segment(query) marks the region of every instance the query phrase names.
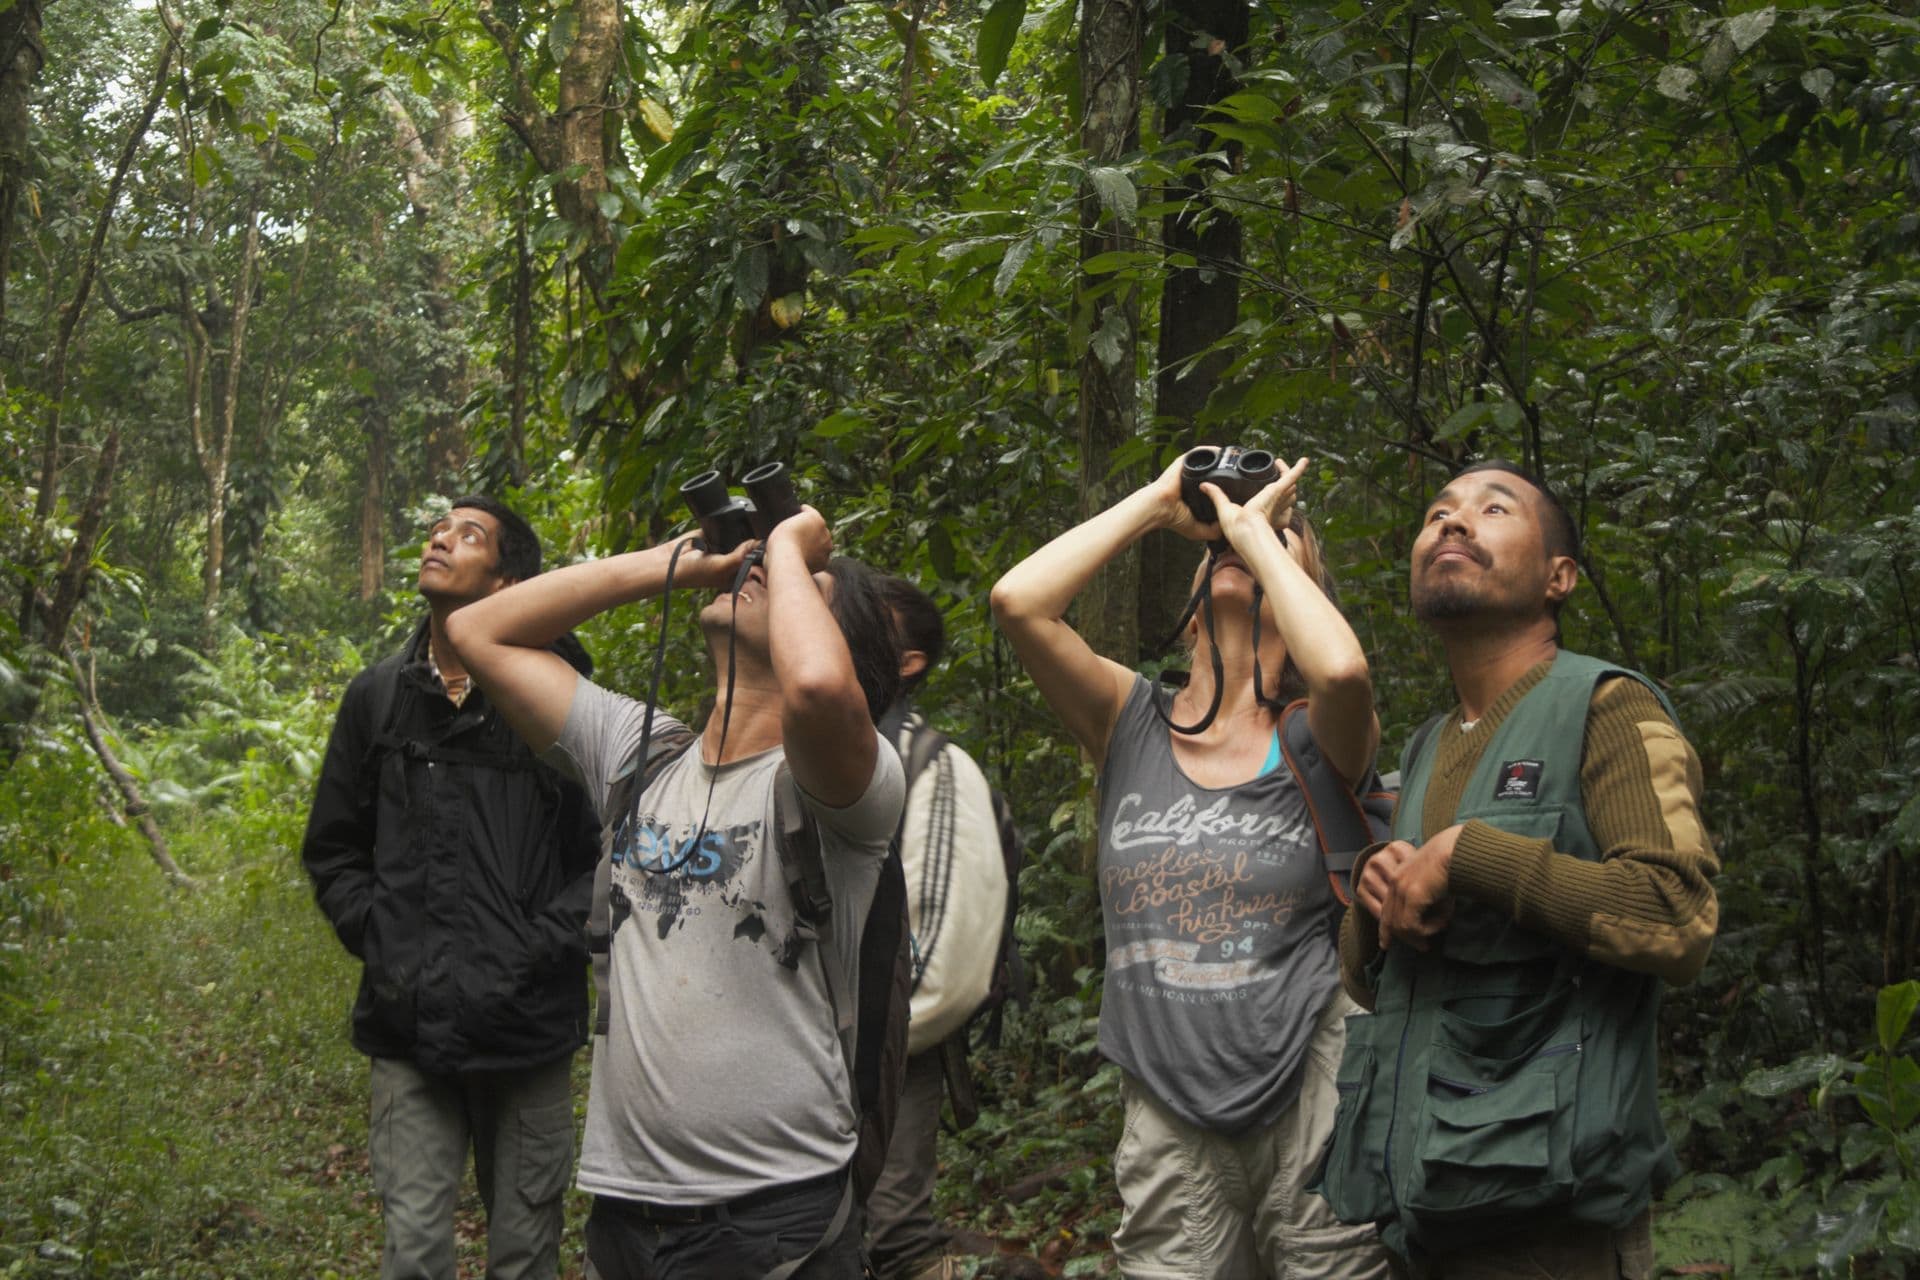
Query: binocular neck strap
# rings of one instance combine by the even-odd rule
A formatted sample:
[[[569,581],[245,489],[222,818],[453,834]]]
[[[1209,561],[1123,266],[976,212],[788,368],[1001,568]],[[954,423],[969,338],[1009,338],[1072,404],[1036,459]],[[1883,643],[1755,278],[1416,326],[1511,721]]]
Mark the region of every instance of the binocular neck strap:
[[[635,768],[644,774],[650,763],[649,752],[653,726],[664,671],[673,584],[678,561],[688,543],[683,541],[674,547],[665,576],[661,599],[661,612],[652,674],[647,695],[641,740]],[[635,830],[644,787],[634,786],[628,818],[628,831]],[[673,866],[660,869],[664,873],[675,869],[691,855],[692,846]],[[646,870],[644,863],[635,862]]]
[[[1150,703],[1157,717],[1173,732],[1190,736],[1204,732],[1217,717],[1224,698],[1224,666],[1217,638],[1211,580],[1221,549],[1211,546],[1200,584],[1192,596],[1162,649],[1171,647],[1198,610],[1203,614],[1208,635],[1214,688],[1209,708],[1197,722],[1184,726],[1176,723],[1155,696]],[[1266,706],[1259,653],[1261,619],[1260,612],[1264,597],[1263,589],[1256,579],[1252,601],[1253,682],[1256,701]]]
[[[638,758],[636,767],[643,771],[648,767],[650,742],[663,674],[673,582],[678,559],[688,543],[682,542],[676,546],[670,559],[663,587],[660,624]],[[721,737],[717,755],[723,755],[730,719],[734,682],[735,637],[737,628],[738,594],[753,566],[758,563],[759,548],[755,548],[744,560],[732,585],[731,595],[734,617],[729,628],[726,689],[722,713]],[[670,874],[688,862],[699,848],[704,838],[718,771],[717,765],[710,780],[706,808],[697,829],[684,845],[678,857],[657,869],[638,862],[642,869],[657,874]],[[636,787],[629,816],[629,829],[637,821],[643,788]],[[691,749],[699,750],[697,741]]]
[[[1262,672],[1260,661],[1261,606],[1264,598],[1264,589],[1256,579],[1252,600],[1252,636],[1253,660],[1253,679],[1256,702],[1263,705],[1267,704],[1267,699],[1262,686]]]
[[[1218,645],[1211,640],[1214,629],[1215,616],[1211,587],[1211,579],[1220,553],[1218,548],[1210,547],[1200,582],[1161,649],[1169,648],[1174,644],[1197,611],[1202,613],[1210,639],[1209,647],[1214,681],[1213,700],[1204,715],[1193,724],[1184,726],[1175,722],[1169,712],[1162,708],[1158,695],[1149,700],[1156,716],[1173,732],[1191,736],[1204,732],[1216,718],[1222,702],[1224,690],[1224,668]],[[1155,677],[1156,687],[1162,683],[1161,677]]]

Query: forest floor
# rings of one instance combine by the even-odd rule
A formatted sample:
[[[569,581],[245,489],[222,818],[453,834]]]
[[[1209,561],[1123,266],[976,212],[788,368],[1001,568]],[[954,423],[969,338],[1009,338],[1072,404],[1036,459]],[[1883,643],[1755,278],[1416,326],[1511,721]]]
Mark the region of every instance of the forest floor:
[[[68,788],[69,820],[41,822],[8,807],[23,796],[0,796],[0,1278],[356,1280],[377,1275],[382,1225],[367,1166],[367,1061],[349,1046],[345,1027],[358,973],[319,915],[292,850],[303,813],[278,801],[245,806],[176,842],[230,869],[203,873],[194,891],[169,890],[126,832],[107,829],[85,797]],[[1034,1280],[1114,1274],[1109,1238],[1120,1216],[1109,1160],[1120,1128],[1116,1072],[1096,1065],[1096,973],[1085,966],[1008,1020],[1005,1046],[975,1055],[982,1116],[962,1134],[942,1134],[938,1210],[974,1256],[960,1267],[960,1280]],[[1797,1228],[1783,1239],[1775,1189],[1747,1191],[1717,1170],[1692,1174],[1662,1204],[1655,1231],[1664,1275],[1765,1276],[1808,1272],[1811,1234]],[[462,1280],[484,1275],[484,1215],[470,1182],[458,1211]],[[569,1191],[561,1276],[579,1280],[586,1195]],[[588,1058],[576,1058],[576,1123],[584,1120]],[[1677,1116],[1696,1111],[1718,1124],[1719,1107],[1670,1097]],[[1858,1275],[1897,1275],[1894,1260]]]
[[[294,1277],[329,1280],[376,1276],[382,1229],[367,1165],[367,1063],[346,1041],[346,1019],[358,974],[312,905],[304,876],[286,861],[255,862],[190,892],[166,890],[150,865],[69,863],[26,878],[0,856],[0,1251],[0,1277]],[[1110,1270],[1104,1230],[1060,1229],[1060,1222],[1088,1217],[1087,1205],[1054,1195],[1066,1179],[1043,1171],[1015,1202],[984,1185],[981,1164],[955,1149],[954,1186],[943,1186],[943,1205],[975,1229],[962,1239],[985,1256],[967,1268],[980,1278],[1097,1275]],[[462,1278],[484,1274],[484,1216],[469,1179],[458,1222]],[[579,1278],[586,1195],[570,1190],[562,1276]],[[576,1119],[584,1118],[588,1056],[576,1058]]]

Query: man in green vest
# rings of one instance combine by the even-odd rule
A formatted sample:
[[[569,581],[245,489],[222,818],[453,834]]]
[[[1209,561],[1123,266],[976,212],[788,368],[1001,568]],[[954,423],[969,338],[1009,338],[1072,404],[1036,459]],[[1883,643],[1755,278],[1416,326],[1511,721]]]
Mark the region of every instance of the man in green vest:
[[[1558,612],[1577,582],[1577,529],[1543,484],[1507,463],[1486,462],[1457,475],[1431,503],[1411,555],[1411,604],[1443,642],[1459,704],[1418,731],[1407,748],[1392,840],[1362,856],[1340,944],[1346,990],[1369,1012],[1351,1017],[1339,1079],[1339,1115],[1321,1179],[1329,1201],[1345,1221],[1374,1221],[1417,1280],[1482,1280],[1523,1275],[1598,1280],[1652,1275],[1650,1203],[1677,1167],[1659,1116],[1655,1064],[1660,986],[1690,981],[1704,965],[1716,927],[1716,855],[1699,817],[1700,766],[1663,697],[1645,676],[1559,648]]]

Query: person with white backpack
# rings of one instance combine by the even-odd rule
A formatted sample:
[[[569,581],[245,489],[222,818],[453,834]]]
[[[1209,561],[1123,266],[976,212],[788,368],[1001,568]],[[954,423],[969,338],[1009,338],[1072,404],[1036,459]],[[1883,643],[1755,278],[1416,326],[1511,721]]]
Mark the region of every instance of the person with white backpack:
[[[885,1164],[868,1202],[870,1254],[879,1280],[946,1280],[956,1264],[945,1252],[949,1234],[932,1215],[937,1139],[944,1098],[951,1088],[962,1124],[967,1118],[966,1039],[969,1023],[994,992],[1003,950],[1009,951],[1010,866],[1017,862],[1018,847],[1005,806],[971,755],[933,728],[911,702],[945,652],[945,629],[939,607],[920,588],[900,577],[883,576],[877,585],[900,633],[903,692],[880,722],[881,731],[897,748],[905,766],[908,792],[899,835],[914,953],[906,1082]]]

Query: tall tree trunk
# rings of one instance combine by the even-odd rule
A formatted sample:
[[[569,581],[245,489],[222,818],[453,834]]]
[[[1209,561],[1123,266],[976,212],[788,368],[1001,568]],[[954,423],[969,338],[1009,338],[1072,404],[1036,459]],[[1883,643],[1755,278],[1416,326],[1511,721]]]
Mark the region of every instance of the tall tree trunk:
[[[227,344],[223,352],[215,349],[204,327],[199,331],[208,355],[217,358],[215,413],[207,429],[195,433],[195,445],[206,486],[206,545],[203,572],[200,639],[202,651],[211,655],[217,646],[219,608],[222,590],[229,477],[239,403],[247,327],[250,319],[260,242],[258,200],[250,203],[230,315],[225,318]],[[198,390],[196,386],[193,418],[198,419]]]
[[[441,177],[450,167],[446,157],[456,133],[453,121],[443,116],[430,130],[422,128],[395,94],[384,91],[382,101],[394,126],[396,149],[404,159],[401,179],[416,221],[429,227],[423,252],[425,286],[422,301],[436,333],[453,334],[461,329],[456,296],[458,285],[450,252],[434,243],[431,225],[447,191]],[[436,352],[424,372],[432,406],[425,415],[424,440],[427,488],[442,493],[457,483],[469,457],[468,443],[460,424],[460,408],[471,389],[464,344],[455,343]]]
[[[1137,404],[1136,368],[1139,298],[1132,285],[1096,296],[1084,272],[1077,281],[1076,322],[1085,323],[1092,340],[1080,359],[1077,428],[1083,517],[1105,509],[1138,482],[1128,472],[1109,476],[1112,452],[1134,435]],[[1080,143],[1093,166],[1113,166],[1137,146],[1142,15],[1139,0],[1083,0],[1078,55],[1086,112],[1080,124]],[[1138,601],[1139,557],[1132,550],[1104,566],[1079,600],[1079,629],[1095,650],[1130,664],[1139,649]],[[1102,253],[1136,247],[1135,220],[1105,206],[1091,183],[1080,198],[1080,253],[1082,263]]]
[[[1201,174],[1191,174],[1164,194],[1179,206],[1162,218],[1162,233],[1167,256],[1192,258],[1194,266],[1169,265],[1161,297],[1156,370],[1156,419],[1173,429],[1183,447],[1201,443],[1194,422],[1211,397],[1230,358],[1222,350],[1202,355],[1238,323],[1238,277],[1242,248],[1241,221],[1228,209],[1212,202]],[[1188,70],[1186,88],[1165,111],[1163,138],[1181,143],[1189,154],[1224,153],[1230,166],[1238,164],[1239,144],[1218,139],[1204,125],[1208,111],[1240,87],[1228,59],[1245,55],[1250,11],[1246,0],[1178,0],[1165,23],[1164,54],[1184,59]],[[1192,548],[1175,539],[1156,539],[1141,545],[1140,637],[1151,646],[1167,635],[1187,600],[1195,558]],[[1286,452],[1286,441],[1268,438],[1255,423],[1255,442]]]
[[[491,0],[478,0],[477,16],[507,59],[510,100],[502,116],[548,175],[563,175],[551,188],[560,215],[585,229],[594,248],[604,251],[612,245],[612,230],[597,200],[608,189],[608,142],[605,121],[610,85],[621,58],[621,21],[619,0],[577,0],[571,7],[575,20],[573,39],[564,52],[558,68],[557,110],[547,112],[523,61],[521,37],[511,24],[498,16]],[[597,295],[611,275],[611,253],[596,252],[581,255],[580,268]]]
[[[96,548],[103,530],[116,476],[122,438],[121,426],[116,422],[110,429],[96,458],[90,492],[54,580],[54,593],[42,618],[42,635],[64,644],[74,615],[90,580]]]
[[[549,112],[522,55],[524,47],[516,27],[496,14],[493,0],[477,0],[476,15],[506,59],[508,88],[501,118],[527,148],[543,172],[553,178],[552,196],[559,215],[583,229],[589,244],[572,262],[596,308],[600,306],[613,272],[613,230],[598,200],[610,189],[607,175],[610,158],[617,154],[617,131],[606,127],[613,79],[621,64],[621,0],[575,0],[571,7],[575,19],[574,32],[557,69],[557,109]],[[644,383],[634,383],[624,375],[617,351],[608,351],[607,375],[638,414],[652,404]]]
[[[173,45],[164,40],[143,109],[124,141],[93,229],[72,298],[60,312],[46,391],[48,406],[41,447],[40,482],[35,507],[36,523],[44,524],[54,511],[59,489],[63,409],[69,359],[74,338],[86,311],[108,233],[127,174],[165,93]],[[24,631],[31,615],[30,602],[23,602],[22,619]],[[64,636],[49,636],[45,641],[57,651],[64,640]]]
[[[20,192],[23,186],[27,159],[29,126],[28,93],[45,61],[45,51],[41,39],[41,0],[17,0],[0,14],[0,332],[4,332],[6,313],[5,288],[10,269]]]

